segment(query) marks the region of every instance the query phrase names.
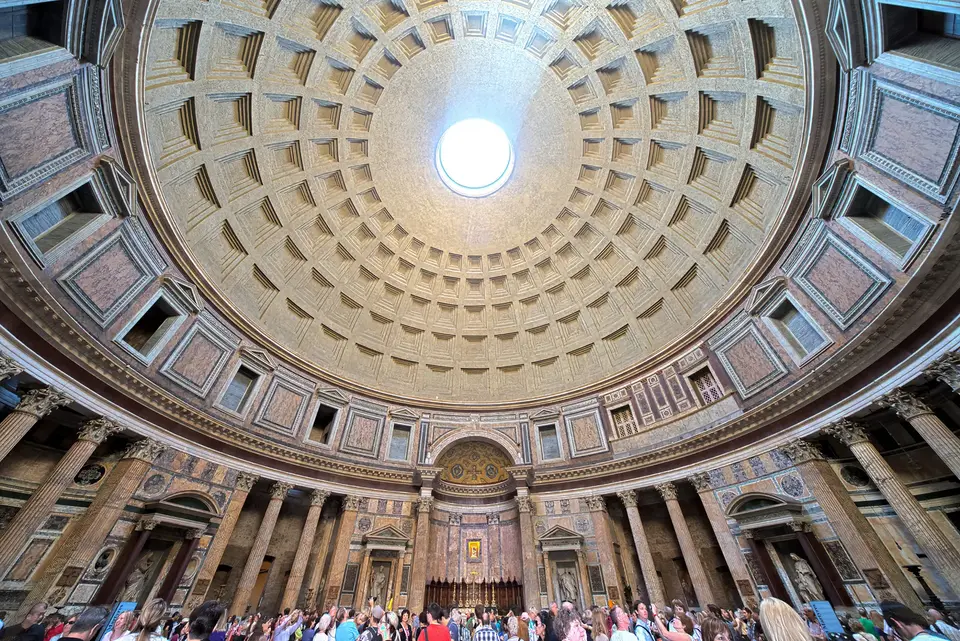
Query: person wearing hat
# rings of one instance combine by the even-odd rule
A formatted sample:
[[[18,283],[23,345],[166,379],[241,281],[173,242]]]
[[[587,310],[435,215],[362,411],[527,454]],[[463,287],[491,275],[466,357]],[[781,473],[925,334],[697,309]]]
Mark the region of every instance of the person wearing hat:
[[[358,641],[383,641],[383,637],[380,631],[380,624],[384,616],[384,611],[382,607],[378,605],[374,605],[370,613],[370,619],[369,623],[358,638]]]

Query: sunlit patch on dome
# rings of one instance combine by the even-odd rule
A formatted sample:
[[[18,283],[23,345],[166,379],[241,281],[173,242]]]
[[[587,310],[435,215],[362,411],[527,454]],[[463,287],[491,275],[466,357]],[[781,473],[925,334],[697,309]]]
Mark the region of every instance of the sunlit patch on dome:
[[[439,140],[436,153],[437,170],[444,183],[454,192],[467,197],[478,198],[490,195],[502,187],[511,176],[514,166],[514,154],[512,145],[504,130],[490,121],[474,118],[460,121],[449,127]]]

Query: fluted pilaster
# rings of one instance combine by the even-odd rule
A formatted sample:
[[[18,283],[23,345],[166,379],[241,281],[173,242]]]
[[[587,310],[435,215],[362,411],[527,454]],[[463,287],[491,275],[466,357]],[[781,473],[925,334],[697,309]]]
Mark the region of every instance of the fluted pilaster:
[[[284,482],[276,482],[271,487],[270,491],[271,497],[252,547],[245,564],[230,607],[230,615],[243,615],[249,604],[249,600],[276,524],[282,504],[292,485]]]
[[[417,503],[417,522],[411,569],[411,582],[408,588],[408,598],[409,608],[414,612],[421,611],[424,605],[423,601],[425,595],[426,575],[429,555],[430,529],[430,514],[435,500],[428,492],[424,492],[420,497]]]
[[[662,581],[658,575],[639,512],[636,494],[633,490],[619,492],[618,496],[624,504],[627,514],[633,539],[638,555],[644,580],[649,598],[652,603],[666,603]]]
[[[330,493],[328,491],[315,489],[311,493],[310,506],[308,510],[299,542],[281,602],[281,609],[288,608],[294,609],[297,605],[297,601],[302,585],[307,565],[323,506]]]
[[[712,591],[695,543],[694,543],[678,500],[675,486],[671,482],[656,486],[666,504],[676,536],[700,606],[704,607],[709,603],[715,602]]]
[[[324,608],[328,609],[331,605],[337,605],[342,585],[343,578],[348,558],[350,541],[356,524],[357,515],[360,508],[361,497],[353,495],[344,497],[342,505],[341,521],[335,545],[325,589]]]
[[[843,420],[828,427],[825,431],[833,435],[847,445],[916,541],[936,567],[954,592],[960,595],[960,554],[928,513],[883,458],[875,446],[870,442],[862,425],[848,420]]]
[[[536,607],[539,603],[539,585],[538,566],[536,556],[536,541],[532,518],[533,514],[533,503],[528,494],[518,494],[516,501],[519,514],[521,544],[524,604],[526,608]]]

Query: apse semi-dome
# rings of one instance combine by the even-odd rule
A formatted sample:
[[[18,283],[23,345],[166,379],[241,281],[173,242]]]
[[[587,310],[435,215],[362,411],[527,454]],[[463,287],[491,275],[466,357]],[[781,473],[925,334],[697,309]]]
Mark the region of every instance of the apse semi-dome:
[[[146,134],[129,142],[143,157],[151,220],[206,296],[268,351],[319,376],[357,389],[418,402],[488,405],[576,395],[675,357],[746,293],[793,228],[798,186],[808,184],[819,150],[808,145],[813,99],[805,29],[790,2],[764,4],[543,1],[504,2],[192,1],[161,0],[144,36],[141,106],[132,125]],[[443,177],[443,141],[461,121],[496,123],[511,154],[474,199]]]

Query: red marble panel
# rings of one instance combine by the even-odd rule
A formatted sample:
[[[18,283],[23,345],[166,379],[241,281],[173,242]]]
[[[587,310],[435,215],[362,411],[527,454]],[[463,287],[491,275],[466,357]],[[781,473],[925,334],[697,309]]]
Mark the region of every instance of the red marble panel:
[[[281,386],[277,386],[270,398],[266,401],[268,405],[264,415],[266,421],[275,425],[293,428],[304,400],[304,396]]]
[[[726,350],[726,358],[741,380],[744,387],[748,389],[755,384],[777,371],[776,366],[765,352],[755,336],[747,334]]]
[[[78,289],[95,305],[101,310],[107,310],[136,284],[143,274],[122,245],[116,243],[76,274],[74,281]]]
[[[3,134],[0,138],[0,160],[9,177],[15,178],[42,164],[78,147],[79,143],[75,136],[68,94],[64,92],[46,97],[0,114],[0,130]]]
[[[878,153],[934,182],[938,182],[949,158],[958,127],[956,121],[889,96],[881,96],[878,120],[876,124],[876,132],[872,148]],[[919,146],[915,141],[924,141]]]
[[[831,245],[827,245],[810,270],[805,278],[818,289],[831,304],[844,314],[855,305],[874,283],[873,279],[848,258]]]
[[[197,333],[192,338],[188,344],[179,354],[169,369],[181,377],[202,388],[213,373],[224,351],[203,334]]]

